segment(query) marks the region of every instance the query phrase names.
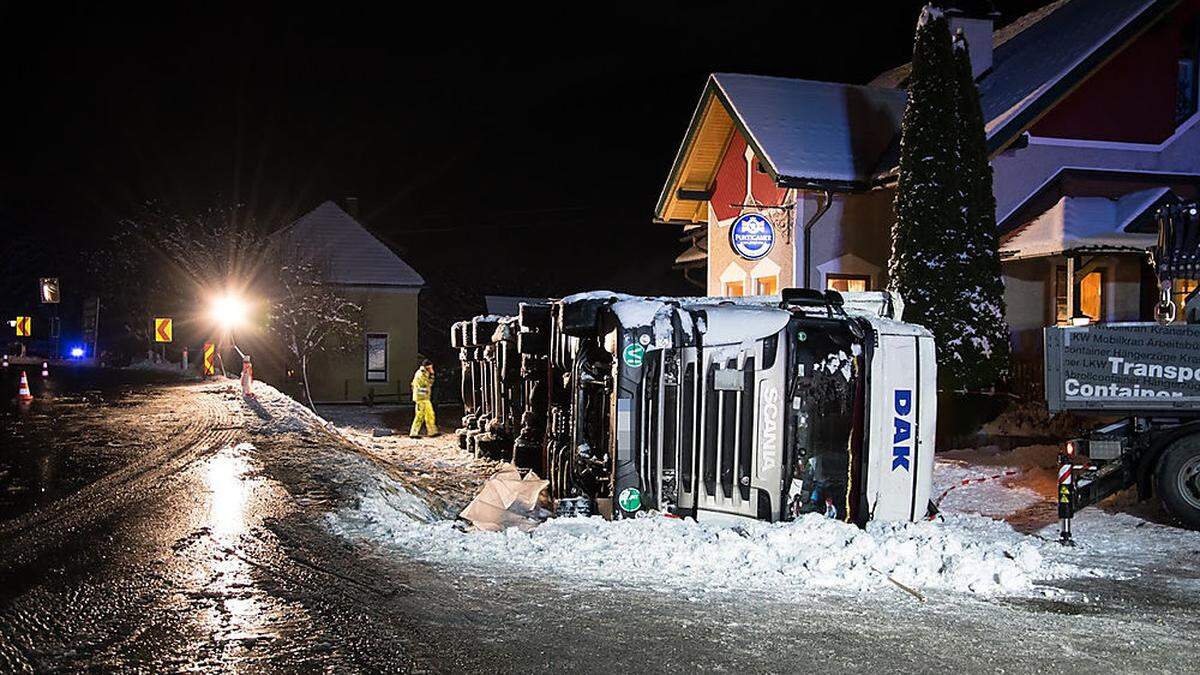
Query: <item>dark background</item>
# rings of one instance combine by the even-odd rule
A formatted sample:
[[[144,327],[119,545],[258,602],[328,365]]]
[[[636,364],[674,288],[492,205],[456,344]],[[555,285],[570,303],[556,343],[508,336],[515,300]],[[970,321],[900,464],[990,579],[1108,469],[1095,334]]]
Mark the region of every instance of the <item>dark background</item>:
[[[5,319],[36,300],[36,276],[62,276],[65,317],[93,285],[88,269],[118,221],[150,198],[185,211],[220,203],[242,202],[260,223],[282,225],[326,199],[359,198],[361,219],[429,280],[421,301],[431,306],[481,303],[480,294],[559,294],[597,287],[641,293],[695,293],[669,265],[680,250],[678,227],[651,224],[652,210],[708,72],[729,71],[860,83],[908,59],[919,2],[789,2],[624,3],[577,14],[568,4],[476,7],[469,3],[382,6],[163,3],[141,6],[101,3],[48,7],[29,2],[0,4],[0,43],[5,141],[0,157],[0,211],[5,267],[0,279],[0,311]],[[997,2],[1004,23],[1043,2]]]

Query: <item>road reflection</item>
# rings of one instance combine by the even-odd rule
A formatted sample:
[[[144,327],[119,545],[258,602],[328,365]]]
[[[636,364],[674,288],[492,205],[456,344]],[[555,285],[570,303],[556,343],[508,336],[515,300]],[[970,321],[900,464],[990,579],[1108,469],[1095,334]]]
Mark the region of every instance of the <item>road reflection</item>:
[[[242,444],[237,446],[224,448],[211,458],[208,463],[206,479],[209,492],[209,527],[212,534],[224,543],[236,537],[248,529],[245,517],[245,508],[248,490],[252,488],[246,479],[251,466],[245,452],[253,446]]]
[[[202,540],[195,573],[200,597],[206,600],[199,612],[203,632],[210,636],[211,646],[218,650],[216,657],[225,667],[234,666],[250,655],[250,648],[260,641],[269,641],[279,637],[272,626],[278,612],[272,605],[270,596],[257,585],[253,563],[254,530],[263,516],[254,507],[261,497],[257,492],[266,488],[264,481],[254,475],[255,466],[249,454],[255,449],[249,443],[224,448],[208,459],[204,474],[208,493],[207,537]]]

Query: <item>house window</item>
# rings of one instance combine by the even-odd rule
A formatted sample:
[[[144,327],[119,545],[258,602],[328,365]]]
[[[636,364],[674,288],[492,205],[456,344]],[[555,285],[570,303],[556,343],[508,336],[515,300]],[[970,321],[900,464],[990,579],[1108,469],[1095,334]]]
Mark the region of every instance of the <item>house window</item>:
[[[863,292],[867,291],[870,285],[870,277],[866,275],[832,274],[826,274],[826,289],[841,292]]]
[[[724,288],[724,295],[730,297],[740,297],[745,294],[744,283],[740,281],[734,282],[726,282]]]
[[[1181,31],[1180,51],[1178,60],[1177,81],[1177,94],[1175,116],[1176,124],[1182,123],[1196,113],[1200,78],[1198,78],[1198,57],[1200,57],[1200,44],[1196,22],[1193,22]]]
[[[1078,305],[1081,313],[1095,322],[1102,322],[1104,318],[1104,274],[1102,270],[1097,270],[1089,273],[1078,281]],[[1055,323],[1062,325],[1070,324],[1071,310],[1067,303],[1067,276],[1065,267],[1060,266],[1056,268],[1055,291]]]
[[[381,333],[371,333],[366,335],[366,382],[388,382],[388,335]]]
[[[755,291],[756,295],[775,295],[778,291],[778,276],[770,276],[768,277],[760,277],[755,279]]]

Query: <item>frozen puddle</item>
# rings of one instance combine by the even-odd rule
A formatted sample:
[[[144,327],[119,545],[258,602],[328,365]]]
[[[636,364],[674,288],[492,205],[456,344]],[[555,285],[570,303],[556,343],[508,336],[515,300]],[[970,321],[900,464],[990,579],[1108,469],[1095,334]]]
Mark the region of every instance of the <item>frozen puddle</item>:
[[[889,586],[888,577],[915,589],[936,589],[987,595],[1052,593],[1036,582],[1082,573],[1077,567],[1046,561],[1043,547],[1055,545],[1018,534],[1006,524],[979,516],[949,514],[941,522],[871,523],[866,530],[811,514],[791,523],[772,524],[752,521],[733,527],[650,515],[612,523],[601,519],[552,519],[528,535],[513,528],[504,532],[462,532],[453,521],[437,520],[421,501],[391,479],[376,473],[363,477],[359,505],[328,514],[328,524],[338,535],[395,547],[424,560],[443,565],[450,561],[488,567],[499,567],[601,581],[689,589],[782,591],[821,588],[863,591]]]

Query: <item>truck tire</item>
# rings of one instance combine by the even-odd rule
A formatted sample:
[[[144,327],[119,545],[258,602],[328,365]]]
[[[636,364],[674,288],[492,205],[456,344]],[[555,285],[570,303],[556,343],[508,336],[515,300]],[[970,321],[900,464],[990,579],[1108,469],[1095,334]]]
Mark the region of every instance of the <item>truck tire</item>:
[[[1166,509],[1182,524],[1192,529],[1200,530],[1200,435],[1193,435],[1181,439],[1168,448],[1159,459],[1156,477],[1158,493]]]

